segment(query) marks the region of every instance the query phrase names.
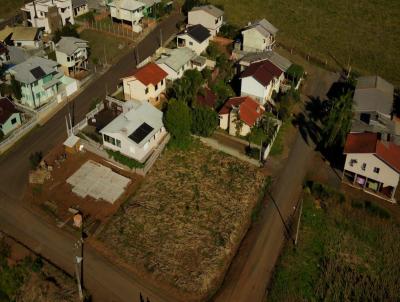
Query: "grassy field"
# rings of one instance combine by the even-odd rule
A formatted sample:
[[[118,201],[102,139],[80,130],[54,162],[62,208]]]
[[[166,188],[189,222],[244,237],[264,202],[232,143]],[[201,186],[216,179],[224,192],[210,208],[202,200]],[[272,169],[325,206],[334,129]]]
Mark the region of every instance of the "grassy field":
[[[11,17],[15,15],[16,12],[19,12],[19,9],[23,6],[26,1],[22,0],[0,0],[0,8],[1,6],[0,13],[0,19],[6,19]]]
[[[338,195],[333,195],[315,187],[314,194],[306,194],[304,203],[298,246],[295,250],[292,245],[286,247],[282,254],[269,292],[268,301],[397,301],[400,296],[400,288],[397,283],[400,275],[400,258],[397,252],[400,248],[400,225],[389,213],[373,204],[361,200],[345,201]]]
[[[104,62],[106,58],[108,64],[112,64],[117,62],[123,55],[127,53],[129,44],[134,42],[124,39],[92,30],[85,30],[80,33],[80,37],[85,40],[89,41],[90,49],[90,60],[98,59],[100,63]]]
[[[210,0],[211,3],[223,5],[225,10],[227,20],[239,26],[245,26],[247,22],[261,18],[266,18],[279,29],[277,41],[286,46],[318,58],[325,63],[326,59],[329,65],[338,67],[332,56],[336,58],[342,65],[347,66],[349,59],[352,67],[362,73],[369,74],[377,73],[395,84],[400,86],[400,57],[398,53],[400,42],[400,26],[398,26],[398,19],[400,11],[400,1],[392,0],[371,1],[367,0],[352,1],[346,0],[327,0],[323,1],[307,0],[298,1],[260,0],[237,1],[225,0]]]
[[[111,220],[100,238],[123,259],[136,267],[145,269],[158,279],[166,282],[184,294],[204,297],[209,295],[218,288],[242,238],[250,223],[253,210],[260,194],[264,177],[258,168],[206,147],[197,142],[187,151],[166,150],[147,176],[138,192],[124,205],[122,210]]]

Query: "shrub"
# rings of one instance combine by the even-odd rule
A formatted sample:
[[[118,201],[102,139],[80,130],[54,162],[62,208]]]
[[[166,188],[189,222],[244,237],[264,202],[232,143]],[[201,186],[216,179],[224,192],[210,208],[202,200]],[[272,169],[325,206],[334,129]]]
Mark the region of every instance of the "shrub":
[[[214,131],[218,125],[218,117],[217,113],[213,110],[209,108],[203,106],[199,106],[194,108],[192,112],[192,124],[191,129],[192,133],[198,135],[207,137],[212,135]]]
[[[164,116],[164,123],[167,129],[170,133],[173,141],[172,143],[176,146],[180,148],[185,148],[189,146],[190,140],[191,122],[192,124],[190,109],[187,104],[179,100],[171,99],[168,104],[167,110]]]
[[[141,163],[120,153],[119,151],[106,150],[109,156],[115,160],[116,161],[130,168],[130,169],[137,168],[142,168],[146,165],[143,163]]]
[[[54,43],[58,43],[62,36],[73,37],[79,38],[80,36],[75,25],[70,24],[68,24],[61,28],[61,30],[58,30],[54,33],[53,40]]]
[[[41,151],[37,152],[35,152],[30,155],[29,159],[31,166],[32,169],[36,169],[39,165],[43,158],[43,155]]]

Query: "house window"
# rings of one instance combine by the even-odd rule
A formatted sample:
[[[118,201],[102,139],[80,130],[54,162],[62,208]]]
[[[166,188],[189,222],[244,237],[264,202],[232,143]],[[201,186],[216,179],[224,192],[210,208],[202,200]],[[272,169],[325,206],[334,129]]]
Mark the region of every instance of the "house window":
[[[380,168],[376,167],[375,166],[373,170],[375,174],[376,173],[379,174],[380,170]]]
[[[191,45],[192,47],[193,43],[192,40],[191,42],[190,40],[189,45]]]
[[[367,167],[366,163],[363,163],[361,167],[361,168],[364,172],[366,169],[366,165]]]
[[[155,90],[158,90],[158,84],[155,85]]]
[[[105,141],[113,145],[116,145],[115,139],[114,138],[107,135],[104,135],[104,141]]]
[[[17,123],[17,119],[15,118],[14,117],[11,121],[12,126],[13,125]]]
[[[70,61],[70,57],[68,55],[67,60],[69,63]]]
[[[145,93],[146,94],[148,94],[149,90],[146,86]]]
[[[164,84],[164,80],[161,80],[160,84],[161,83],[162,86]]]
[[[355,159],[351,159],[349,165],[350,163],[351,168],[352,167],[357,163],[357,160]]]
[[[116,142],[116,146],[120,148],[121,146],[121,141],[117,139]]]
[[[215,19],[215,24],[217,24],[219,19]]]

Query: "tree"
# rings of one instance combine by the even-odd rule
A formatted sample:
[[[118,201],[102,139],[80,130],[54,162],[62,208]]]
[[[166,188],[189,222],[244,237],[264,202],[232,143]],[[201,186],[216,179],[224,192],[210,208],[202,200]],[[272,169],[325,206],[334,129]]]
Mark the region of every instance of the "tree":
[[[186,16],[190,10],[191,11],[193,7],[200,6],[204,4],[206,4],[206,2],[201,0],[185,0],[185,1],[182,7],[182,11]]]
[[[192,133],[198,135],[207,137],[212,135],[214,131],[218,125],[218,117],[217,113],[213,110],[207,107],[203,106],[198,106],[193,109],[192,114],[192,125],[191,129]]]
[[[229,98],[235,95],[230,85],[226,84],[223,80],[219,80],[218,82],[214,84],[211,88],[213,92],[217,95],[217,108],[220,108],[228,98]]]
[[[77,31],[76,26],[70,24],[66,24],[61,30],[58,30],[54,33],[53,40],[54,43],[58,43],[62,36],[67,36],[79,38],[80,36],[78,32]]]
[[[170,90],[169,95],[172,98],[178,99],[191,106],[201,87],[204,81],[202,74],[197,70],[187,70],[182,78],[178,80],[174,81],[174,82]]]
[[[226,23],[221,26],[219,34],[220,35],[229,39],[235,40],[236,39],[240,37],[240,33],[239,28],[229,23]]]
[[[324,148],[336,146],[343,147],[347,134],[350,130],[353,116],[353,101],[351,92],[347,92],[339,97],[332,100],[331,103],[331,108],[327,116],[324,121],[324,126],[322,130],[322,144]]]
[[[21,84],[16,80],[14,76],[12,76],[11,79],[11,89],[16,99],[20,100],[22,96],[21,88]]]
[[[187,104],[180,100],[171,99],[168,104],[167,110],[165,115],[164,122],[167,130],[169,131],[176,146],[183,148],[187,147],[190,141],[191,119],[191,114],[190,109]]]

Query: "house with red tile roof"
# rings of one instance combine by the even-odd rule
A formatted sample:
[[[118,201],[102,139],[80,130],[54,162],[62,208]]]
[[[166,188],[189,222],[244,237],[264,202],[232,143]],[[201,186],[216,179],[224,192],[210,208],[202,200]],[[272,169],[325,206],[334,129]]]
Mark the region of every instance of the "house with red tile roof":
[[[166,79],[168,74],[161,68],[157,64],[153,63],[150,63],[137,70],[132,76],[126,77],[122,79],[123,84],[124,96],[126,100],[130,100],[147,101],[153,104],[153,105],[159,102],[166,89]]]
[[[389,200],[396,203],[395,196],[400,177],[400,146],[393,143],[381,140],[380,135],[376,133],[368,132],[362,133],[352,133],[348,134],[344,148],[344,152],[346,159],[343,174],[343,181],[351,185],[362,189],[367,192]]]
[[[235,136],[239,135],[241,136],[245,136],[249,134],[252,128],[261,118],[265,111],[264,107],[252,98],[247,96],[243,97],[236,97],[229,99],[219,111],[220,127],[221,129],[228,130],[229,134]]]
[[[0,131],[4,134],[2,135],[6,135],[10,133],[21,125],[21,111],[17,109],[10,99],[3,97],[5,98],[0,98]]]
[[[269,60],[262,61],[253,63],[246,68],[240,76],[241,80],[241,96],[249,96],[255,99],[262,105],[266,104],[268,101],[274,105],[273,101],[271,98],[274,91],[279,92],[281,84],[284,79],[284,70],[277,66]]]

